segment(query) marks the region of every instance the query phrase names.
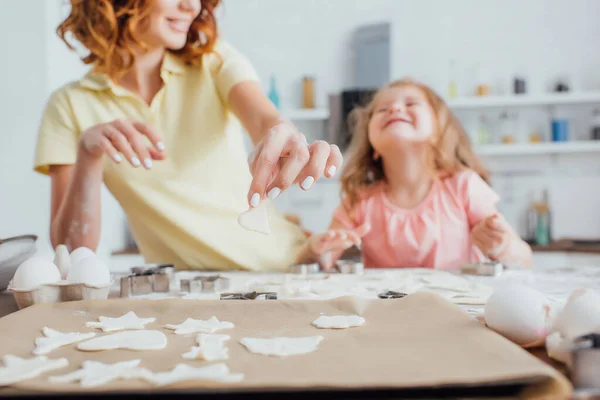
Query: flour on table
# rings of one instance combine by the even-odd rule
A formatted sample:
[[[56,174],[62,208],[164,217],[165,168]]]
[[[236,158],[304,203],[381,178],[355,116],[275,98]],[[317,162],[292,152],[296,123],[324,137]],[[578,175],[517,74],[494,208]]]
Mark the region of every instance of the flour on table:
[[[80,381],[80,386],[85,388],[100,386],[115,380],[122,379],[150,379],[152,372],[146,369],[138,367],[141,359],[128,361],[115,363],[116,364],[106,364],[95,361],[84,361],[81,369],[65,375],[59,376],[51,376],[48,380],[52,383],[70,383]]]
[[[229,354],[228,349],[224,343],[232,338],[228,335],[218,334],[208,334],[200,333],[196,339],[198,345],[191,348],[189,352],[185,353],[182,357],[185,359],[193,360],[198,359],[208,361],[219,361],[229,359]]]
[[[183,323],[178,325],[173,325],[171,324],[164,326],[168,329],[174,330],[176,334],[181,335],[200,332],[205,333],[214,333],[218,331],[218,330],[234,328],[234,324],[230,322],[220,321],[214,316],[207,320],[198,320],[191,318],[187,318]]]
[[[95,333],[63,333],[44,326],[43,331],[44,337],[35,339],[36,348],[32,351],[34,355],[43,355],[63,346],[79,342],[85,340],[90,339],[96,335]]]
[[[316,327],[323,329],[343,329],[353,327],[357,327],[363,325],[366,319],[356,315],[346,316],[326,316],[322,315],[311,323]]]
[[[321,336],[312,336],[310,337],[301,337],[297,338],[279,337],[269,339],[255,338],[244,338],[239,342],[248,349],[247,350],[253,353],[270,356],[277,356],[281,357],[285,356],[305,354],[312,352],[318,349],[319,344],[324,338]]]
[[[164,349],[167,344],[167,337],[161,331],[151,330],[134,330],[132,331],[126,331],[95,338],[78,344],[77,349],[83,351],[96,351],[107,350],[124,349],[141,351],[142,350],[157,350]]]
[[[471,285],[469,281],[461,277],[453,275],[449,273],[439,273],[426,276],[420,278],[425,282],[427,287],[433,289],[437,289],[448,290],[458,292],[468,292],[472,290]]]
[[[53,359],[49,359],[45,356],[39,356],[26,359],[11,355],[7,355],[2,358],[4,366],[0,368],[0,386],[5,386],[36,377],[46,372],[62,368],[68,366],[68,360],[65,358]]]
[[[154,373],[146,379],[151,383],[158,386],[162,386],[184,381],[203,381],[226,382],[241,382],[244,378],[244,374],[240,373],[231,373],[226,364],[222,363],[196,368],[183,364],[178,364],[172,371],[158,373]]]
[[[157,318],[140,318],[132,311],[131,311],[117,318],[106,317],[102,316],[98,318],[100,322],[87,322],[85,326],[100,329],[105,332],[109,332],[121,330],[136,329],[145,329],[145,325],[149,323],[154,322]]]
[[[238,221],[239,225],[248,230],[268,235],[272,232],[269,225],[268,216],[266,205],[267,201],[263,201],[256,207],[251,207],[246,211],[242,213],[238,216]]]

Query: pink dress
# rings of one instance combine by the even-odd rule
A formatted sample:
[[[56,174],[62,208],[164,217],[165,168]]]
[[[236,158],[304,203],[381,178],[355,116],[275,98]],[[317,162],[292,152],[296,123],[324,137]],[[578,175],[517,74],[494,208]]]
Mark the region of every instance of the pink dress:
[[[470,234],[471,230],[477,223],[496,212],[496,207],[499,197],[481,177],[471,170],[464,170],[451,176],[434,181],[430,192],[420,205],[412,209],[402,209],[392,204],[385,193],[385,184],[377,184],[369,189],[352,211],[350,216],[342,205],[337,208],[333,218],[349,229],[353,229],[365,223],[370,223],[371,230],[363,238],[362,246],[363,260],[367,268],[387,268],[420,267],[446,269],[458,269],[462,263],[482,260],[483,256],[472,244]]]

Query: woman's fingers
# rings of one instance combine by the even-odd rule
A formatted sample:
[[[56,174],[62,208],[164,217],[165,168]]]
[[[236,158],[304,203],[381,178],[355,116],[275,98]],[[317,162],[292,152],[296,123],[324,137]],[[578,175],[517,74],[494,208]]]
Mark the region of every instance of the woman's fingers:
[[[288,140],[284,149],[289,153],[278,173],[270,184],[268,188],[269,191],[275,188],[281,192],[287,189],[298,179],[299,175],[309,160],[310,159],[310,155],[308,147],[299,135],[293,135]],[[306,177],[301,184],[301,186],[304,190],[308,190],[314,182],[314,177]]]
[[[161,152],[166,150],[164,143],[155,128],[148,124],[142,122],[136,121],[130,121],[133,127],[139,132],[147,137],[153,145],[155,149]]]
[[[147,170],[152,168],[152,161],[149,153],[143,140],[143,134],[134,127],[134,124],[129,121],[125,120],[117,120],[114,124],[115,128],[116,128],[126,137],[137,156],[137,161],[141,161],[141,162]]]
[[[109,126],[105,129],[107,130],[106,136],[117,151],[118,151],[129,161],[132,166],[136,167],[140,166],[140,161],[130,144],[127,138],[118,130],[114,126]]]
[[[299,182],[302,189],[306,190],[310,189],[310,185],[306,185],[305,183],[310,182],[311,184],[319,179],[324,174],[328,160],[330,156],[331,147],[327,142],[320,140],[314,142],[308,147],[310,158],[296,179]]]
[[[343,157],[339,148],[337,145],[330,145],[329,156],[327,160],[325,170],[325,174],[328,178],[332,178],[341,167],[343,161]]]
[[[100,144],[104,151],[114,162],[119,163],[122,161],[122,158],[111,142],[111,141],[106,138],[107,137],[103,137],[101,138],[101,142]]]

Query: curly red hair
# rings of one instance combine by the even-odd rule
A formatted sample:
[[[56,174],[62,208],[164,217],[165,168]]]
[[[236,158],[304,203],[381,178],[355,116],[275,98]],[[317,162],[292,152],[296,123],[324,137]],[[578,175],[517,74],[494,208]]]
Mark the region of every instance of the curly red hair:
[[[141,22],[150,14],[152,6],[152,0],[70,0],[71,6],[70,15],[57,27],[57,34],[67,45],[72,51],[75,47],[65,38],[69,33],[89,51],[88,55],[82,58],[83,63],[94,65],[97,71],[105,73],[114,78],[121,76],[131,68],[135,61],[134,46],[145,47],[134,35]],[[212,52],[217,38],[217,26],[214,11],[222,0],[201,0],[202,11],[192,24],[184,48],[172,52],[185,62],[192,65],[200,65],[204,54]]]

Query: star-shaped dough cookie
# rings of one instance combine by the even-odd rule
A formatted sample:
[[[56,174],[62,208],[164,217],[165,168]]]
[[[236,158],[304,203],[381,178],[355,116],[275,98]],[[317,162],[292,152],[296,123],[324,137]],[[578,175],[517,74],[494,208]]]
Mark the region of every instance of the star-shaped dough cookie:
[[[216,334],[206,334],[202,333],[197,336],[196,340],[199,345],[191,348],[189,352],[186,353],[181,356],[185,359],[192,360],[219,361],[229,359],[229,354],[228,349],[224,343],[232,338],[228,335]]]
[[[49,359],[45,356],[39,356],[26,359],[19,357],[10,355],[6,355],[2,359],[5,367],[0,367],[0,386],[10,385],[21,381],[37,377],[43,373],[68,366],[68,360],[65,358],[53,359]]]
[[[199,320],[188,318],[181,324],[177,325],[166,325],[165,327],[168,329],[175,330],[175,334],[181,335],[200,332],[205,333],[214,333],[218,331],[218,330],[234,328],[234,323],[229,322],[220,321],[214,316],[207,320]]]
[[[92,332],[88,333],[80,333],[76,332],[70,333],[63,333],[44,326],[43,331],[44,337],[35,339],[36,348],[32,351],[34,355],[42,355],[47,354],[53,350],[66,345],[89,339],[95,336],[97,334]]]
[[[132,311],[131,311],[117,318],[106,317],[102,316],[98,318],[100,322],[87,322],[85,326],[100,329],[105,332],[111,332],[120,330],[137,329],[145,329],[145,325],[149,323],[154,322],[157,318],[140,318]]]

